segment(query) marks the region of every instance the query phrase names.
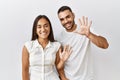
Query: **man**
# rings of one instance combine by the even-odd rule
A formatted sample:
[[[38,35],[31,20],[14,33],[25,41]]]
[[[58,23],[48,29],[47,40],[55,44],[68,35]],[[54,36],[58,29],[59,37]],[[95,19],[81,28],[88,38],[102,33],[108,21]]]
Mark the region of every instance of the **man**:
[[[106,39],[103,37],[94,33],[93,32],[90,28],[92,23],[92,21],[91,20],[88,24],[88,18],[83,16],[82,19],[79,19],[80,27],[76,25],[74,20],[75,18],[75,16],[70,7],[66,6],[62,6],[58,11],[58,16],[62,25],[65,29],[66,30],[64,30],[60,33],[56,39],[62,43],[62,45],[66,45],[66,44],[71,46],[73,51],[72,52],[72,53],[69,58],[65,63],[63,68],[62,69],[58,69],[59,77],[60,75],[61,80],[94,80],[93,75],[94,77],[90,64],[91,66],[90,62],[91,60],[90,61],[90,56],[91,56],[88,51],[88,48],[90,44],[89,43],[91,42],[95,44],[97,46],[104,49],[108,48],[109,45]]]

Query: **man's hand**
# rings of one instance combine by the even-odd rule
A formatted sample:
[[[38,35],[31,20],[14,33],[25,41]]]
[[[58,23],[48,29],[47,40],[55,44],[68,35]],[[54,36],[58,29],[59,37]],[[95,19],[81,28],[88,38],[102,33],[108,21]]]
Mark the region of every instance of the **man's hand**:
[[[79,19],[80,26],[80,30],[79,31],[75,31],[75,33],[76,33],[87,36],[88,37],[90,33],[90,29],[92,22],[91,20],[88,24],[88,18],[83,16],[82,19]]]

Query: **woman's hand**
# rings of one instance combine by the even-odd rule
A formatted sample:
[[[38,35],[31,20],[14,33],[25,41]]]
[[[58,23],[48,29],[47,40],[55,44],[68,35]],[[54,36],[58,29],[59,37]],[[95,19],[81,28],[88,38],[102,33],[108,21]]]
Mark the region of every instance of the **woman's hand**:
[[[63,52],[60,48],[59,52],[60,60],[62,60],[64,62],[67,60],[72,52],[72,50],[70,46],[68,45],[67,45],[63,47]]]

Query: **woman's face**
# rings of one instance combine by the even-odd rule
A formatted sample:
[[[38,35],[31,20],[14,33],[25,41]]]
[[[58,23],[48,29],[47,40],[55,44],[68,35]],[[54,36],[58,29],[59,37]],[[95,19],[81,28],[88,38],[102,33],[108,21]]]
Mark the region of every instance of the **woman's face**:
[[[48,21],[44,18],[42,18],[38,21],[37,25],[37,29],[36,27],[37,31],[36,30],[38,37],[39,38],[44,39],[48,39],[48,37],[50,33],[50,25]]]

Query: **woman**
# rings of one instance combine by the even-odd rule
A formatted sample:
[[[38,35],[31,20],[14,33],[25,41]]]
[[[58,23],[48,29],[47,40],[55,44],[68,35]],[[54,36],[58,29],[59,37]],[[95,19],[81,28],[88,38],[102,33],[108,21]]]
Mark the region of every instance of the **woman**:
[[[55,42],[52,29],[51,23],[47,16],[43,15],[39,15],[35,20],[33,25],[32,36],[32,40],[25,43],[24,48],[23,46],[22,57],[22,79],[25,80],[60,80],[58,76],[54,71],[54,67],[56,64],[57,69],[59,69],[63,68],[64,63],[68,58],[71,53],[71,48],[69,46],[65,46],[62,52],[61,47],[61,46],[59,42]]]

